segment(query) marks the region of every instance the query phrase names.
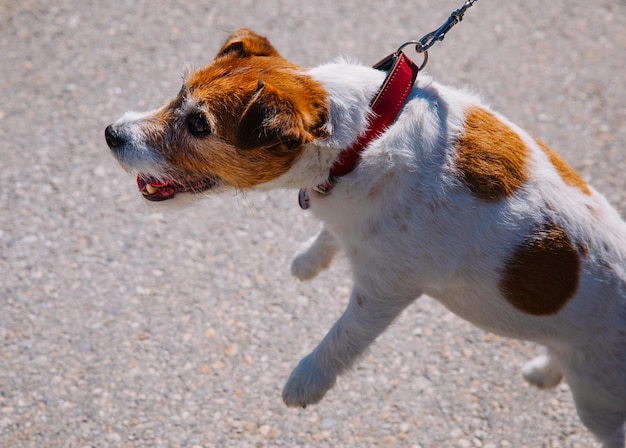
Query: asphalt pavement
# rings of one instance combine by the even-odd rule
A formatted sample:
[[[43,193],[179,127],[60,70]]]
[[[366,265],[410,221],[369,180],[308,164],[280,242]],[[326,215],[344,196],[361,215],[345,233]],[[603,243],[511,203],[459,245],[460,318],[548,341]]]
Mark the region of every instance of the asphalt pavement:
[[[0,3],[0,447],[190,447],[590,447],[596,444],[577,418],[567,384],[543,393],[524,384],[521,366],[538,352],[538,346],[485,333],[458,319],[428,297],[420,298],[377,342],[360,364],[339,382],[321,404],[302,409],[286,409],[281,400],[281,387],[298,360],[315,346],[346,306],[351,278],[344,258],[308,284],[289,277],[289,261],[299,244],[317,230],[318,224],[297,206],[296,193],[284,191],[215,196],[175,212],[146,206],[132,179],[117,165],[104,143],[103,128],[127,110],[153,109],[178,91],[185,68],[208,64],[228,33],[244,25],[268,36],[284,57],[308,67],[346,55],[371,65],[407,40],[418,38],[439,26],[462,0],[400,2],[391,0],[146,1],[5,0]],[[624,0],[526,0],[522,2],[481,0],[431,53],[427,71],[441,82],[466,86],[482,94],[493,106],[557,150],[622,212],[626,213],[626,7]]]

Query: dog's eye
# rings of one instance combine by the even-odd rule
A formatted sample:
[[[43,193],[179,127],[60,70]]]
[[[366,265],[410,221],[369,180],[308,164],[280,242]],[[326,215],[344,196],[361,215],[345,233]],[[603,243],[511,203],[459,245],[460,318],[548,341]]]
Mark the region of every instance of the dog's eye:
[[[211,128],[204,114],[199,112],[189,115],[186,122],[189,133],[196,137],[203,137],[208,136],[211,132]]]

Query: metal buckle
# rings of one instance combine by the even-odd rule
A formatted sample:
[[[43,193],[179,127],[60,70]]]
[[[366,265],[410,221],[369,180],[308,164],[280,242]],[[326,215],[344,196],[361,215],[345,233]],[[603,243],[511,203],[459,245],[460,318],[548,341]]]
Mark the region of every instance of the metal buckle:
[[[478,0],[467,0],[462,7],[452,12],[446,22],[436,30],[424,35],[421,39],[417,40],[408,41],[404,43],[398,48],[397,53],[401,52],[406,46],[414,45],[417,53],[424,53],[424,60],[422,64],[419,68],[420,72],[425,67],[428,60],[428,54],[427,52],[435,43],[444,39],[447,32],[455,25],[462,20],[466,10],[472,6]]]

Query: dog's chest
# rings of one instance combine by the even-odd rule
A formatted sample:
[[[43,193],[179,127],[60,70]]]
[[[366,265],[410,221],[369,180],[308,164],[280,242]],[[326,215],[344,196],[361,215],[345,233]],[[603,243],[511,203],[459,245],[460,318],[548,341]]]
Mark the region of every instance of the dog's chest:
[[[350,261],[356,277],[364,282],[382,285],[400,289],[404,293],[413,295],[427,289],[434,292],[444,290],[461,268],[474,249],[468,242],[473,236],[475,224],[471,222],[462,198],[451,198],[444,202],[424,198],[416,186],[388,175],[385,185],[372,184],[365,188],[339,188],[325,198],[314,193],[311,198],[312,210],[335,236],[342,246]],[[494,261],[492,255],[481,258],[485,266]]]

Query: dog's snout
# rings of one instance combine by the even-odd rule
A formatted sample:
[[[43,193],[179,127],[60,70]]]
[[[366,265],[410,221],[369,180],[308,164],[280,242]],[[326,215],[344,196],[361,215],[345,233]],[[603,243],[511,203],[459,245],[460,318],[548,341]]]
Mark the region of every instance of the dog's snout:
[[[110,149],[114,150],[119,148],[126,143],[126,139],[123,133],[117,128],[112,125],[108,125],[105,130],[105,138],[108,145]]]

